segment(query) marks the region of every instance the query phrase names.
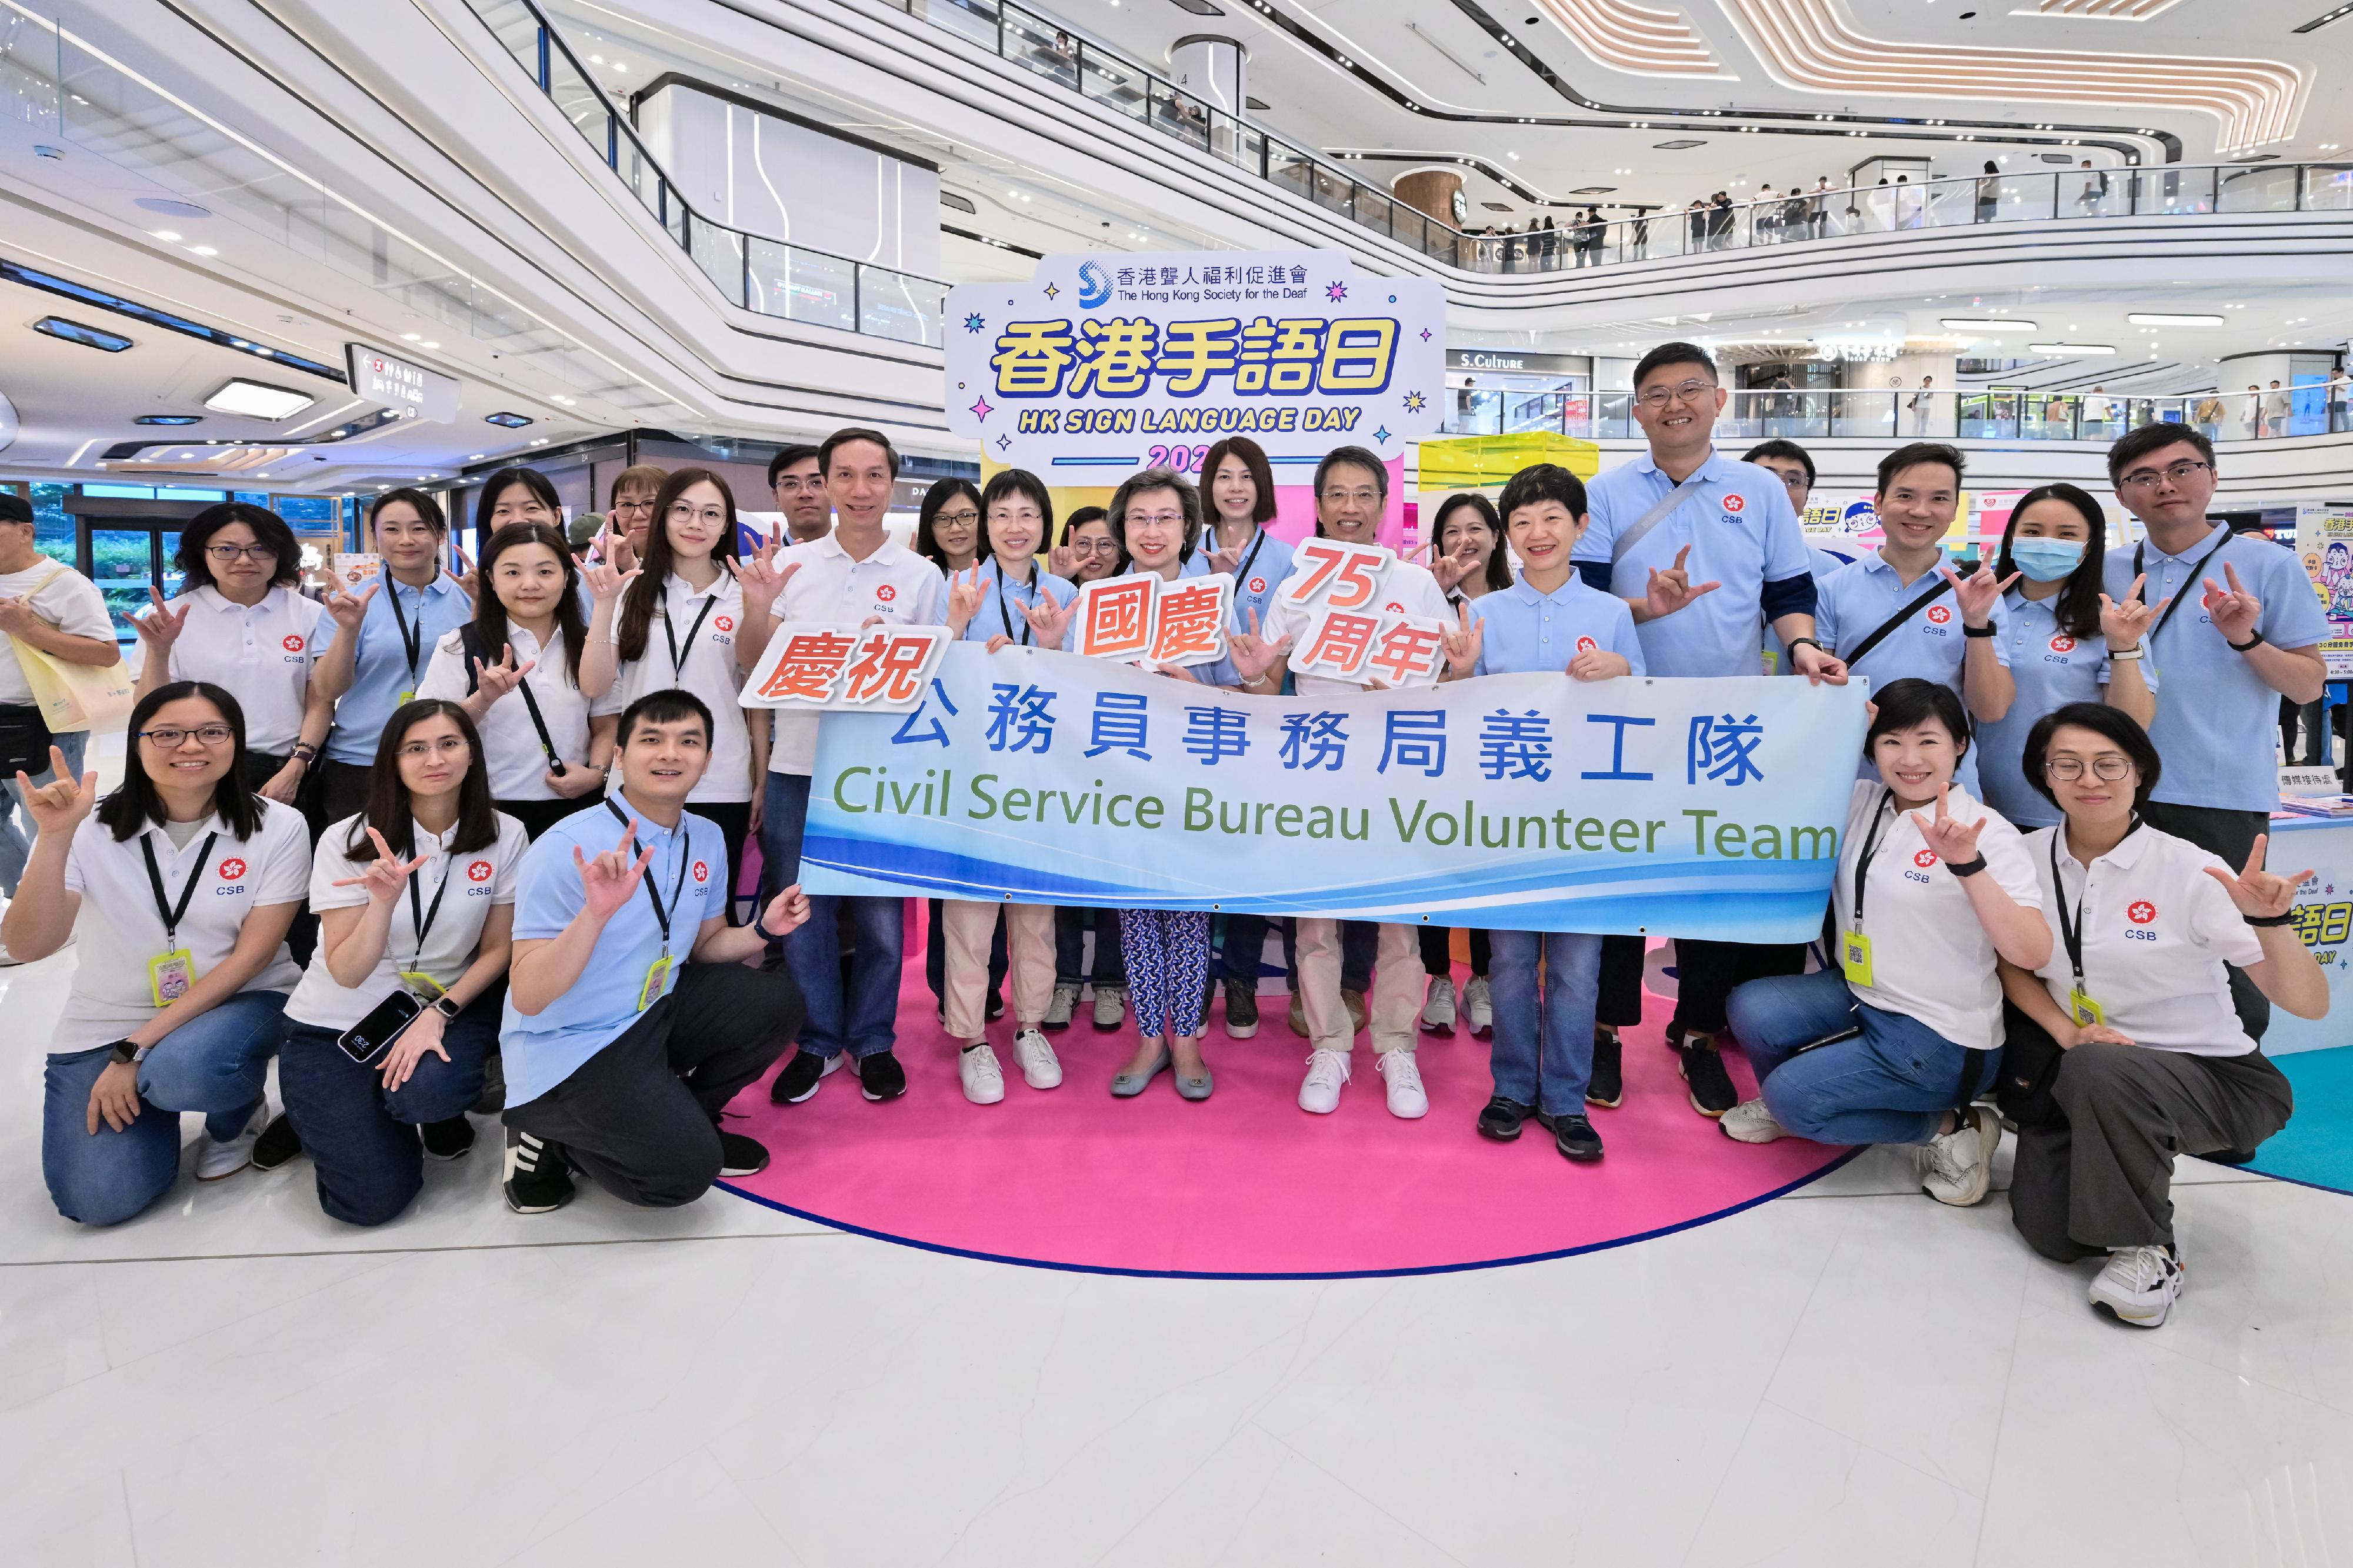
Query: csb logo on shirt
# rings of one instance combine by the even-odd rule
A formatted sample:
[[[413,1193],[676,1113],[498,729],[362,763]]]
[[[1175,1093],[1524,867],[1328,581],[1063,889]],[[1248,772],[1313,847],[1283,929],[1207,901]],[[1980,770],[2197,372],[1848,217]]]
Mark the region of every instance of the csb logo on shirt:
[[[1915,867],[1925,869],[1934,867],[1937,862],[1937,858],[1934,851],[1925,847],[1915,853],[1913,858]]]
[[[1938,626],[1943,626],[1948,625],[1952,617],[1949,606],[1939,605],[1929,608],[1926,614],[1928,621]]]
[[[1388,612],[1401,615],[1406,613],[1405,608],[1400,602],[1392,601],[1387,604],[1384,607]]]
[[[1723,509],[1726,513],[1737,515],[1745,510],[1746,500],[1740,494],[1731,494],[1723,499]]]
[[[231,857],[223,859],[216,867],[217,877],[224,882],[233,882],[240,879],[247,874],[248,865],[242,858]]]
[[[691,874],[694,880],[699,884],[706,882],[709,877],[709,866],[704,860],[697,859],[691,865]]]
[[[2077,646],[2077,641],[2073,637],[2062,633],[2054,635],[2051,639],[2048,646],[2052,652],[2062,654],[2072,653]]]
[[[878,603],[885,605],[892,603],[897,596],[895,585],[884,583],[876,589],[876,598]]]
[[[1582,653],[1597,651],[1599,644],[1591,636],[1581,636],[1576,639],[1575,647],[1577,652]]]
[[[470,881],[480,884],[491,880],[493,874],[493,866],[487,860],[476,859],[470,864],[467,870],[467,875]]]
[[[295,634],[290,634],[281,638],[281,647],[286,651],[291,653],[300,653],[304,650],[305,645],[303,637]]]
[[[715,630],[723,633],[733,632],[734,626],[733,617],[724,614],[714,616],[712,624]]]
[[[2126,907],[2126,913],[2127,920],[2136,925],[2146,926],[2155,921],[2158,913],[2156,905],[2144,900],[2135,901]]]
[[[1249,592],[1254,595],[1261,595],[1267,591],[1268,584],[1264,576],[1252,576],[1248,585]]]

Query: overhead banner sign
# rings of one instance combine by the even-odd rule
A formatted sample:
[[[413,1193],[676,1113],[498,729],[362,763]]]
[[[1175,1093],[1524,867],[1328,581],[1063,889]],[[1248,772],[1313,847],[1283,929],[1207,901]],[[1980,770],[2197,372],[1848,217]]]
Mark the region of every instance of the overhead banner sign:
[[[961,642],[949,647],[918,705],[903,714],[830,713],[821,727],[801,863],[811,892],[1250,911],[1487,927],[1791,942],[1819,935],[1853,775],[1823,759],[1862,754],[1864,690],[1770,679],[1576,682],[1556,675],[1491,676],[1428,689],[1322,698],[1251,699],[1101,659]]]
[[[461,388],[459,380],[367,344],[349,342],[346,352],[348,378],[356,395],[385,405],[402,416],[437,423],[451,423],[457,416]]]
[[[1445,302],[1437,280],[1360,275],[1338,250],[1046,256],[1029,283],[972,283],[952,289],[945,306],[947,408],[953,431],[980,443],[990,461],[1029,469],[1064,486],[1100,473],[1107,483],[1146,466],[1195,469],[1205,448],[1227,435],[1247,435],[1265,448],[1282,478],[1285,465],[1311,464],[1335,445],[1358,444],[1388,461],[1440,426],[1444,388]]]

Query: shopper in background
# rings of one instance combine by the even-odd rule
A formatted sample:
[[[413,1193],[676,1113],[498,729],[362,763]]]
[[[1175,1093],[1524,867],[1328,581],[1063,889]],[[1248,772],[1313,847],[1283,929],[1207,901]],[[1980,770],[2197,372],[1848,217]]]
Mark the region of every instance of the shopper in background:
[[[12,491],[0,491],[0,631],[8,641],[0,657],[0,892],[14,897],[29,849],[16,818],[25,800],[14,779],[20,770],[33,786],[79,776],[89,738],[88,729],[51,732],[30,680],[44,659],[95,668],[111,668],[121,654],[103,597],[90,580],[37,548],[35,514],[28,500]],[[51,773],[51,749],[62,756],[62,773]],[[13,962],[0,946],[0,966]]]
[[[2017,695],[2002,717],[1978,726],[1979,768],[1986,802],[2021,829],[2046,826],[2056,820],[2055,807],[2021,769],[2026,739],[2044,715],[2071,704],[2105,700],[2145,726],[2154,716],[2156,700],[2148,683],[2142,638],[2158,611],[2140,600],[2137,582],[2121,601],[2105,593],[2106,518],[2095,500],[2075,485],[2061,483],[2040,487],[2019,499],[2007,523],[1993,572],[2007,584],[1997,620]]]
[[[335,709],[320,770],[321,818],[335,822],[361,811],[368,797],[370,773],[379,751],[385,724],[395,710],[414,698],[439,640],[472,618],[473,604],[441,565],[448,524],[438,502],[424,491],[405,487],[381,493],[368,508],[366,540],[384,563],[375,595],[368,600],[353,648],[353,669]]]
[[[784,514],[786,526],[786,546],[806,544],[825,536],[831,527],[831,513],[822,473],[818,466],[819,449],[815,446],[797,445],[783,447],[768,464],[767,479],[776,510]]]
[[[1454,614],[1496,591],[1511,587],[1514,582],[1498,511],[1482,493],[1472,491],[1451,494],[1439,506],[1431,531],[1430,567]],[[1422,967],[1430,979],[1419,1022],[1424,1033],[1452,1034],[1460,1015],[1474,1037],[1485,1037],[1493,1026],[1490,935],[1482,927],[1466,931],[1471,977],[1459,993],[1452,978],[1451,928],[1425,924],[1419,929]]]
[[[72,778],[53,751],[54,783],[36,787],[18,775],[37,832],[19,891],[0,921],[0,941],[26,963],[50,955],[78,934],[80,948],[65,1005],[53,1034],[44,1075],[42,1172],[58,1213],[83,1225],[111,1225],[135,1216],[173,1187],[180,1169],[180,1113],[206,1115],[194,1174],[215,1181],[246,1168],[269,1116],[263,1089],[287,994],[301,974],[283,940],[302,901],[311,857],[306,826],[293,808],[259,795],[247,781],[243,714],[233,693],[212,683],[180,679],[142,692],[129,719],[126,779],[101,801],[94,771]]]

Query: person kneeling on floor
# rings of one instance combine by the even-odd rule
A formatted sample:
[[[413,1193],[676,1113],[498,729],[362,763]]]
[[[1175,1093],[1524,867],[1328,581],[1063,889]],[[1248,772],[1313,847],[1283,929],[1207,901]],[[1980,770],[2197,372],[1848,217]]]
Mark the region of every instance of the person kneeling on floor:
[[[2106,1255],[2088,1300],[2125,1322],[2153,1329],[2164,1323],[2183,1280],[2169,1191],[2175,1155],[2253,1150],[2284,1125],[2293,1110],[2290,1085],[2242,1025],[2225,963],[2237,966],[2270,1002],[2300,1017],[2319,1018],[2329,1010],[2328,982],[2294,925],[2294,894],[2311,871],[2279,876],[2263,869],[2268,836],[2258,835],[2242,869],[2142,819],[2161,772],[2158,749],[2132,717],[2101,704],[2079,702],[2046,714],[2028,735],[2021,764],[2030,781],[2064,814],[2063,825],[2037,831],[2024,841],[2061,946],[2041,965],[2003,963],[2000,979],[2012,1008],[2000,1099],[2020,1131],[2010,1197],[2014,1226],[2038,1253],[2063,1263]]]
[[[1726,1015],[1758,1078],[1762,1094],[1727,1112],[1718,1125],[1738,1142],[1765,1143],[1789,1132],[1833,1144],[1896,1143],[1919,1147],[1923,1187],[1940,1202],[1965,1207],[1985,1197],[2001,1126],[1991,1108],[1971,1103],[1992,1083],[2002,1044],[2003,1014],[1996,956],[2030,970],[2048,962],[2053,942],[2019,832],[1952,782],[1971,738],[1960,698],[1946,684],[1908,678],[1887,684],[1872,709],[1865,750],[1881,776],[1855,785],[1832,889],[1836,970],[1752,981],[1733,991]]]
[[[547,829],[523,859],[501,1038],[508,1088],[505,1200],[518,1213],[546,1213],[570,1199],[574,1168],[628,1204],[660,1208],[694,1202],[721,1176],[754,1174],[768,1164],[769,1152],[755,1139],[718,1127],[723,1107],[781,1056],[803,1023],[803,1000],[788,971],[753,968],[772,942],[808,920],[809,903],[797,884],[781,889],[748,928],[727,925],[724,840],[719,826],[683,809],[710,761],[710,710],[693,694],[668,689],[642,696],[624,711],[617,728],[622,790]]]

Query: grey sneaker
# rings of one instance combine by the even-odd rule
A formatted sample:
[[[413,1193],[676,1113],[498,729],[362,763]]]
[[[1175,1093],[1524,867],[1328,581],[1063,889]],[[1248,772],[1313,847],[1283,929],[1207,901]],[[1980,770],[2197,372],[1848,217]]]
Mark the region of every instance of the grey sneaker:
[[[1105,1031],[1119,1028],[1125,1020],[1125,987],[1117,985],[1093,987],[1092,1019],[1095,1029]]]
[[[1489,983],[1486,977],[1474,975],[1464,989],[1462,995],[1462,1010],[1467,1019],[1470,1031],[1474,1037],[1485,1037],[1493,1032],[1493,1012]]]
[[[1951,1133],[1938,1135],[1918,1150],[1917,1158],[1923,1188],[1936,1200],[1952,1206],[1972,1206],[1984,1199],[1989,1187],[1992,1158],[2001,1135],[1999,1118],[1990,1107],[1972,1105]]]
[[[1048,1008],[1040,1024],[1041,1029],[1059,1032],[1070,1026],[1079,994],[1079,985],[1057,984]]]
[[[1424,1007],[1420,1016],[1420,1026],[1423,1031],[1437,1034],[1451,1034],[1455,1031],[1457,1014],[1455,987],[1451,976],[1436,976],[1430,981]]]

